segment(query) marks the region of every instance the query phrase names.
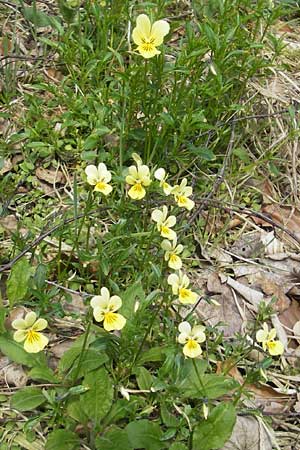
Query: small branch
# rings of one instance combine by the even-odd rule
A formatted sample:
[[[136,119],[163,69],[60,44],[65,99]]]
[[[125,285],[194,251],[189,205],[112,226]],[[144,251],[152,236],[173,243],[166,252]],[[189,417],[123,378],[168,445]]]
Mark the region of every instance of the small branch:
[[[63,286],[55,282],[54,282],[47,280],[46,279],[46,284],[56,287],[59,289],[63,290],[72,294],[74,294],[80,296],[84,298],[85,297],[92,297],[93,295],[94,294],[89,294],[85,292],[80,292]]]
[[[231,156],[234,144],[234,135],[235,137],[234,129],[235,125],[232,125],[230,139],[227,148],[222,167],[216,177],[216,179],[212,188],[208,195],[205,197],[192,215],[189,219],[188,222],[189,225],[195,221],[195,220],[200,214],[206,206],[209,201],[214,197],[218,190],[221,184],[224,180],[225,174],[228,164],[229,160]]]
[[[14,258],[9,262],[1,266],[0,267],[0,273],[7,270],[10,270],[13,265],[25,255],[25,254],[33,249],[47,237],[62,227],[75,221],[83,217],[84,217],[85,213],[82,213],[76,217],[72,217],[68,219],[67,219],[41,234],[35,239],[24,249]],[[99,210],[93,210],[95,211],[91,211],[89,215],[92,215],[99,212]],[[103,211],[110,209],[110,207],[104,207],[100,209]]]
[[[266,215],[262,213],[255,211],[243,206],[235,205],[225,202],[222,203],[218,201],[210,200],[213,206],[224,210],[229,213],[240,211],[248,216],[253,216],[265,221],[275,228],[278,228],[284,232],[292,238],[296,242],[300,245],[300,240],[297,235],[285,227],[281,224],[275,221]]]

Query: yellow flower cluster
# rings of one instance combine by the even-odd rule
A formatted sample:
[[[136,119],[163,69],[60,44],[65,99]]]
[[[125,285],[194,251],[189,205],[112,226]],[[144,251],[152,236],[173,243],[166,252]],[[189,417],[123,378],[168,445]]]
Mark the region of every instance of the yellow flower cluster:
[[[195,304],[199,298],[198,294],[192,291],[189,287],[190,281],[187,275],[181,270],[183,265],[180,256],[184,248],[181,244],[177,244],[177,237],[176,232],[172,229],[176,224],[176,217],[173,215],[168,215],[168,207],[164,204],[161,209],[156,209],[152,212],[151,219],[156,222],[157,230],[164,239],[161,244],[161,248],[165,251],[164,258],[170,268],[176,271],[168,276],[167,282],[171,286],[173,295],[177,297],[180,303],[184,305]],[[193,193],[192,187],[187,185],[187,180],[185,177],[179,185],[172,186],[167,182],[168,176],[164,168],[158,168],[154,173],[155,179],[159,181],[159,185],[166,196],[173,195],[176,203],[178,207],[187,209],[189,211],[193,208],[195,204],[191,197]],[[184,345],[183,352],[186,357],[194,358],[198,357],[203,353],[200,344],[206,340],[203,326],[197,325],[192,328],[190,324],[186,321],[179,324],[179,331],[178,342]]]
[[[177,237],[176,232],[172,229],[176,223],[176,217],[173,215],[168,215],[168,207],[164,204],[161,209],[156,209],[152,212],[151,219],[156,222],[157,228],[161,236],[165,238],[161,244],[162,248],[165,252],[164,258],[167,262],[169,267],[177,272],[169,275],[168,279],[168,283],[172,288],[173,294],[177,296],[178,300],[183,304],[193,304],[198,300],[198,295],[189,288],[189,278],[181,270],[183,265],[180,256],[184,248],[181,244],[177,245]],[[193,192],[192,187],[187,186],[187,178],[183,179],[180,185],[172,187],[167,181],[168,176],[164,168],[160,168],[155,171],[154,176],[159,182],[159,186],[162,188],[165,195],[169,195],[173,194],[176,202],[178,206],[190,210],[194,207],[194,202],[189,198]]]

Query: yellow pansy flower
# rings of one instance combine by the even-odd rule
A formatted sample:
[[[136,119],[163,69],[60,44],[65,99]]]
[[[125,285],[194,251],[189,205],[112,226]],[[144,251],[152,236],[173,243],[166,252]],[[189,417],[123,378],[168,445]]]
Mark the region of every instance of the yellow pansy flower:
[[[263,329],[259,330],[256,334],[256,338],[257,342],[262,343],[262,346],[264,351],[268,350],[271,356],[275,356],[283,354],[284,350],[284,347],[282,343],[278,340],[276,341],[274,340],[276,336],[276,332],[275,328],[274,328],[269,331],[267,323],[263,323]]]
[[[126,319],[122,315],[115,312],[122,306],[122,301],[120,297],[115,295],[111,297],[109,291],[106,287],[102,287],[100,291],[102,295],[94,296],[91,300],[91,305],[93,309],[93,313],[94,317],[97,322],[103,322],[103,326],[105,330],[110,331],[116,330],[120,330],[124,327],[126,323]]]
[[[108,184],[111,180],[111,173],[107,169],[106,165],[103,163],[99,163],[98,168],[94,165],[88,165],[85,170],[87,177],[87,182],[91,185],[95,186],[94,191],[100,192],[106,196],[110,194],[112,190],[112,185]]]
[[[187,186],[187,179],[185,178],[181,181],[181,185],[175,185],[171,192],[173,194],[178,206],[181,207],[185,208],[190,211],[194,206],[195,202],[188,198],[192,195],[193,191],[192,187],[191,186]]]
[[[161,236],[170,240],[174,240],[176,237],[176,233],[175,231],[171,229],[176,223],[176,217],[172,215],[168,217],[168,209],[166,205],[164,205],[162,209],[163,210],[156,209],[153,211],[151,217],[153,221],[157,223],[157,228],[161,235]]]
[[[164,168],[158,168],[154,173],[154,177],[158,180],[160,181],[160,188],[161,186],[165,194],[166,195],[170,195],[170,192],[171,194],[173,188],[172,187],[166,180],[168,176],[167,175]]]
[[[132,199],[137,200],[141,200],[145,195],[147,190],[143,189],[151,184],[150,172],[149,167],[143,164],[141,159],[138,154],[133,153],[132,156],[135,162],[136,162],[136,166],[130,166],[128,169],[128,174],[126,177],[126,182],[130,185],[132,185],[128,192],[128,194]]]
[[[188,289],[189,283],[189,278],[179,270],[178,274],[173,274],[169,275],[168,280],[168,284],[171,285],[173,294],[178,296],[179,301],[184,304],[194,304],[199,298],[198,294]]]
[[[191,358],[196,358],[202,354],[202,350],[199,344],[205,341],[206,337],[204,331],[205,327],[201,326],[202,325],[197,325],[192,328],[190,324],[186,321],[179,323],[178,329],[180,333],[178,337],[178,341],[180,344],[184,344],[183,351],[184,355]]]
[[[132,36],[134,43],[138,46],[137,49],[142,56],[147,59],[151,58],[161,53],[156,47],[157,47],[163,43],[164,36],[168,35],[170,27],[168,23],[164,20],[159,20],[155,22],[151,25],[150,20],[146,14],[142,14],[137,17],[136,22],[136,27],[133,29]]]
[[[16,342],[21,342],[25,341],[24,346],[25,351],[29,353],[37,353],[43,350],[48,343],[49,342],[47,337],[43,335],[40,331],[44,330],[48,325],[46,320],[41,318],[37,319],[37,315],[33,311],[26,314],[25,319],[17,319],[12,322],[12,327],[17,330],[14,333],[13,337]]]
[[[165,250],[165,256],[164,254],[165,261],[168,261],[168,266],[173,269],[177,270],[181,269],[182,265],[182,261],[180,257],[178,255],[183,251],[183,247],[181,244],[177,245],[177,237],[175,237],[172,242],[172,243],[168,240],[164,240],[161,244],[162,249]]]

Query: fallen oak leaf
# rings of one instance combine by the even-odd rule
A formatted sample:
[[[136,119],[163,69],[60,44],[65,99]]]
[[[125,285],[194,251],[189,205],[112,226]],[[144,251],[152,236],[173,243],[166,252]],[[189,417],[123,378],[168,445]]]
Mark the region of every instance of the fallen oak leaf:
[[[237,292],[244,298],[251,303],[254,308],[255,311],[258,311],[259,303],[263,300],[264,296],[265,295],[261,292],[257,291],[241,283],[236,281],[230,277],[227,277],[227,285],[231,287]]]

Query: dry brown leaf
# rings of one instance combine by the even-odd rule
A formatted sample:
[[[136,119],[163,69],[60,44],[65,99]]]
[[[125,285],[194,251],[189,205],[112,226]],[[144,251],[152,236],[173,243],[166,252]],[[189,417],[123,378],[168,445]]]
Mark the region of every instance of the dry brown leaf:
[[[287,327],[291,329],[293,329],[294,326],[296,322],[300,321],[300,307],[299,302],[293,299],[290,304],[289,308],[279,315],[279,319],[282,324]]]
[[[246,234],[242,235],[239,239],[236,240],[230,249],[230,252],[235,255],[245,258],[255,258],[263,254],[264,250],[264,246],[261,240],[261,232],[254,232],[256,233]]]
[[[251,303],[253,307],[257,310],[260,303],[263,299],[264,297],[263,293],[253,289],[241,283],[236,281],[230,277],[227,277],[227,285],[231,287],[244,298]]]
[[[20,162],[24,160],[24,156],[21,154],[17,154],[13,156],[12,161],[13,166],[17,165]]]
[[[226,337],[232,336],[237,332],[241,332],[244,319],[241,315],[236,302],[239,302],[239,306],[243,304],[241,299],[237,294],[236,301],[230,289],[226,284],[222,284],[217,273],[213,273],[208,277],[207,284],[207,288],[208,292],[217,294],[212,297],[219,303],[219,306],[205,302],[201,302],[196,309],[196,312],[200,318],[213,326],[220,322],[224,322],[225,326],[220,326],[219,329],[223,331]],[[245,312],[250,318],[249,312],[245,311]]]
[[[286,228],[293,233],[300,239],[300,211],[298,208],[290,206],[282,206],[275,204],[269,204],[271,205],[266,205],[262,207],[262,212],[276,222],[282,225]],[[270,224],[267,226],[270,227]]]
[[[84,303],[82,296],[75,294],[71,293],[72,301],[70,302],[64,302],[63,305],[64,310],[68,313],[81,313],[85,314],[86,313],[88,308]]]
[[[262,423],[255,417],[250,415],[248,416],[237,416],[237,418],[232,434],[230,438],[226,443],[222,450],[272,450],[273,447],[271,435],[266,430]]]
[[[46,182],[50,184],[61,184],[65,183],[65,178],[64,174],[60,171],[55,169],[46,169],[42,167],[40,167],[36,169],[35,173],[37,177],[41,180]]]
[[[0,372],[0,378],[6,385],[11,386],[21,387],[26,386],[28,379],[28,377],[22,366],[15,363],[10,363],[8,360],[8,364],[1,369]],[[0,360],[2,359],[4,358],[0,358]]]
[[[291,301],[284,293],[284,283],[279,284],[274,281],[274,277],[276,279],[272,273],[261,272],[255,274],[255,280],[253,276],[250,281],[255,281],[255,286],[258,286],[266,296],[272,297],[272,296],[276,297],[276,302],[274,303],[274,307],[275,311],[281,313],[287,309],[290,305]]]
[[[233,360],[230,358],[224,361],[218,361],[217,363],[217,367],[216,374],[220,375],[225,373],[233,378],[241,385],[244,383],[244,379],[241,373],[238,368],[235,364]]]
[[[293,332],[295,336],[296,340],[297,338],[298,343],[300,343],[300,321],[298,321],[294,324],[293,328]]]
[[[13,166],[13,165],[10,159],[4,159],[4,161],[2,169],[0,171],[0,175],[4,175],[5,173],[10,172]]]

